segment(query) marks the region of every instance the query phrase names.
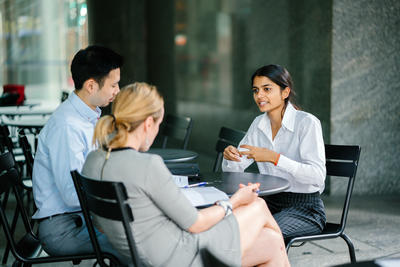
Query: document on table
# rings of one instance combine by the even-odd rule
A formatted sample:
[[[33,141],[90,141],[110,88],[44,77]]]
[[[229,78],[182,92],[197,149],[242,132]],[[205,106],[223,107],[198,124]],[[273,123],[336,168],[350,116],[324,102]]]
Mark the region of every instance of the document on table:
[[[188,185],[188,176],[172,175],[172,177],[175,183],[178,187],[184,187]]]
[[[181,188],[181,190],[188,199],[192,204],[193,206],[198,207],[211,205],[215,203],[216,201],[221,200],[227,200],[229,199],[228,195],[224,192],[214,187],[205,187],[201,186],[203,187]]]

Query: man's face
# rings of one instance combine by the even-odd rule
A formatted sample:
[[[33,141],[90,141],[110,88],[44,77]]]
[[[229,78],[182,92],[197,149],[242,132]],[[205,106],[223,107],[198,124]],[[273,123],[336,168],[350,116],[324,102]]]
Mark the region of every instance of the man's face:
[[[110,71],[108,75],[104,80],[103,85],[100,89],[98,85],[98,84],[92,96],[92,104],[95,106],[104,107],[106,106],[113,101],[120,90],[119,86],[120,76],[120,68],[118,68]]]

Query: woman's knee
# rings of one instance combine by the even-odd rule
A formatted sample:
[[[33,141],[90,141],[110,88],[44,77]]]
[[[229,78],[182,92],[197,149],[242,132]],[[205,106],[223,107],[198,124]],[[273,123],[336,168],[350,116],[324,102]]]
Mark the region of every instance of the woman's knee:
[[[257,214],[259,214],[266,218],[270,218],[268,217],[272,216],[264,199],[260,198],[258,198],[254,201],[255,207],[257,210]]]

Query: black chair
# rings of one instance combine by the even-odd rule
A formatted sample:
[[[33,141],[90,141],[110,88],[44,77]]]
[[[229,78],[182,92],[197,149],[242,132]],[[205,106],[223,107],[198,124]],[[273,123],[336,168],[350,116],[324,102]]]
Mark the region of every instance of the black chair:
[[[213,169],[214,172],[217,172],[222,162],[224,149],[228,146],[231,145],[236,147],[244,137],[246,133],[246,132],[225,127],[221,127],[219,134],[219,139],[216,144],[216,148],[217,154]]]
[[[25,158],[25,162],[26,166],[27,174],[28,177],[32,177],[33,166],[34,160],[33,155],[32,148],[26,136],[25,131],[24,129],[20,129],[18,132],[18,141],[21,148],[24,156]]]
[[[200,173],[200,169],[198,164],[193,162],[188,162],[190,163],[166,163],[166,165],[170,172],[174,175],[193,176],[198,176]]]
[[[11,251],[16,260],[13,266],[31,266],[32,264],[49,263],[70,261],[74,264],[78,264],[83,260],[92,259],[96,259],[96,255],[94,253],[81,255],[59,256],[48,256],[40,257],[40,255],[42,248],[38,239],[34,233],[27,214],[19,194],[18,185],[18,181],[19,175],[13,158],[10,152],[7,152],[0,155],[0,196],[2,196],[11,189],[14,193],[17,206],[21,215],[25,231],[23,237],[17,241],[15,240],[3,206],[4,198],[1,198],[0,209],[0,218],[6,238],[11,248]],[[119,261],[112,255],[107,253],[107,256],[111,261],[116,263]]]
[[[9,129],[7,125],[0,125],[0,152],[5,152],[6,150],[11,152],[17,163],[24,162],[24,158],[22,154],[22,152],[20,148],[16,147],[10,134],[10,133]]]
[[[326,144],[325,147],[327,176],[344,177],[348,179],[347,189],[342,213],[340,223],[335,223],[327,222],[325,227],[321,234],[297,237],[287,240],[286,250],[288,252],[293,243],[302,242],[299,246],[303,245],[304,242],[318,240],[335,238],[339,237],[343,238],[347,245],[349,250],[350,258],[352,263],[356,263],[356,258],[353,244],[351,240],[344,232],[352,193],[358,165],[361,148],[358,146],[336,145],[330,145]]]
[[[96,236],[90,212],[92,212],[97,215],[108,219],[122,222],[125,232],[130,250],[132,261],[137,267],[143,266],[138,260],[138,255],[135,243],[130,226],[130,223],[134,221],[133,215],[130,207],[127,202],[128,196],[124,184],[120,182],[102,181],[91,179],[82,175],[77,170],[71,172],[74,183],[81,206],[85,221],[88,228],[90,237],[94,247],[98,262],[102,267],[107,266],[104,262],[102,253]]]
[[[28,161],[24,159],[24,155],[19,155],[19,152],[15,153],[15,147],[10,134],[8,127],[5,125],[0,125],[0,143],[3,147],[2,152],[6,150],[9,151],[14,162],[18,160],[14,160],[17,156],[19,163],[19,168],[21,171]],[[18,190],[22,200],[25,195],[27,198],[27,206],[28,208],[32,206],[32,211],[36,210],[35,209],[32,193],[32,186],[31,173],[26,177],[20,177],[16,181],[18,184]],[[19,209],[15,209],[13,219],[11,225],[11,233],[13,234],[15,231],[19,216]],[[10,245],[8,242],[4,252],[2,262],[4,265],[7,261],[10,250]],[[6,192],[4,196],[4,204],[3,208],[6,209],[6,204],[8,200],[8,196],[9,192]],[[27,214],[30,214],[29,210]],[[23,158],[19,157],[22,156]]]
[[[185,117],[168,114],[165,119],[161,126],[160,135],[162,142],[162,148],[166,148],[169,139],[173,139],[176,141],[182,142],[181,149],[187,149],[188,144],[193,125],[193,120],[189,117]]]

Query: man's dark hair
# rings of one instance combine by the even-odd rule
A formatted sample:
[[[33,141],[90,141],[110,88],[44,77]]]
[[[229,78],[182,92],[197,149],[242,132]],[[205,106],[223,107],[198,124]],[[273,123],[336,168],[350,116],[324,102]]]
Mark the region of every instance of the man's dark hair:
[[[108,48],[102,46],[96,45],[91,45],[85,49],[81,49],[74,57],[71,64],[71,71],[76,91],[82,88],[85,81],[91,78],[95,80],[99,84],[100,88],[103,86],[104,79],[106,78],[111,70],[119,68],[123,65],[123,59],[120,55]]]

